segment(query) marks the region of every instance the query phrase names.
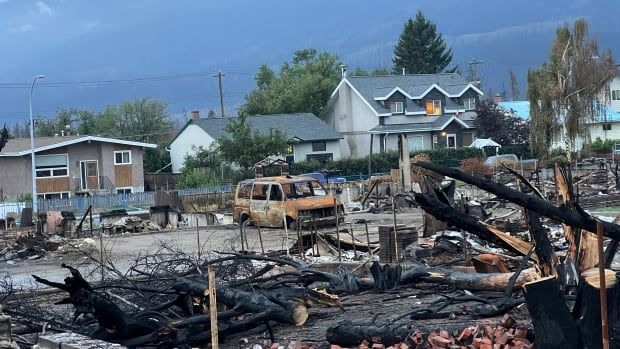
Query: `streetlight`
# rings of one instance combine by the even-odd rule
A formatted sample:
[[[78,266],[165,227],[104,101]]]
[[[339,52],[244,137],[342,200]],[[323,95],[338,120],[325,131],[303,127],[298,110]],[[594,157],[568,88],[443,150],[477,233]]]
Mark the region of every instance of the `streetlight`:
[[[31,161],[32,183],[32,209],[34,214],[38,213],[37,198],[36,170],[35,160],[34,123],[33,115],[32,110],[32,96],[34,87],[37,79],[42,79],[45,77],[42,75],[37,75],[33,80],[31,87],[29,98],[30,129],[31,147]]]

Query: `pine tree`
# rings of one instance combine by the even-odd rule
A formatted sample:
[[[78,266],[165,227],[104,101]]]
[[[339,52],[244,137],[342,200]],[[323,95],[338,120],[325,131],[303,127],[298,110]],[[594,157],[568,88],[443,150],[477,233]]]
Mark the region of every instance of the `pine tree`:
[[[404,67],[406,74],[428,74],[443,72],[451,62],[452,58],[452,50],[446,48],[446,44],[441,33],[438,33],[435,24],[425,18],[421,11],[418,11],[414,20],[410,19],[405,23],[403,31],[395,48],[393,61],[394,65],[393,70],[395,74],[401,74]]]

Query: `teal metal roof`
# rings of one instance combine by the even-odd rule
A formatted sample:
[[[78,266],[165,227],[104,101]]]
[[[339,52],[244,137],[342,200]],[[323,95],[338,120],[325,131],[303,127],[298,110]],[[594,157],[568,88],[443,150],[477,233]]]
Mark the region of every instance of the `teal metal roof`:
[[[530,120],[530,101],[504,101],[499,103],[499,106],[508,111],[514,113],[518,117],[524,120]]]

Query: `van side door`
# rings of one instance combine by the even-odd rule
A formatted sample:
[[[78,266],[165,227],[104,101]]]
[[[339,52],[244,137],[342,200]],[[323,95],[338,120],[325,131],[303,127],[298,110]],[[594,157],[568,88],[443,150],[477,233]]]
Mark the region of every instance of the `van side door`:
[[[271,184],[269,192],[268,208],[267,213],[267,217],[270,226],[278,227],[283,225],[286,215],[285,210],[284,195],[282,187],[279,183]]]
[[[268,224],[267,216],[268,200],[268,196],[269,184],[265,183],[255,182],[252,188],[252,195],[250,201],[250,215],[255,224],[259,224],[261,226],[267,226]]]

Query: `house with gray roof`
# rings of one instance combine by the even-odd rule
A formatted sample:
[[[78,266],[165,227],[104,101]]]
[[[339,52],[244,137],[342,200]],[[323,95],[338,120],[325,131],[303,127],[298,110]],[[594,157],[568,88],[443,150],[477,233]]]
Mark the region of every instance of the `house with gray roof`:
[[[476,105],[483,94],[477,87],[456,73],[393,75],[377,76],[345,76],[333,92],[328,102],[326,116],[327,123],[344,136],[342,156],[363,157],[372,152],[398,149],[398,140],[405,138],[410,151],[444,148],[458,148],[468,146],[475,138],[474,118]]]
[[[247,121],[253,130],[263,133],[267,133],[271,130],[279,130],[287,137],[289,145],[287,154],[277,154],[284,155],[289,163],[310,160],[322,162],[339,159],[341,155],[341,147],[340,142],[343,136],[312,113],[295,113],[293,114],[258,115],[247,117]],[[232,118],[201,118],[199,112],[192,112],[192,117],[169,144],[173,173],[180,173],[186,156],[195,154],[199,147],[209,148],[218,138],[228,136],[225,128]]]

